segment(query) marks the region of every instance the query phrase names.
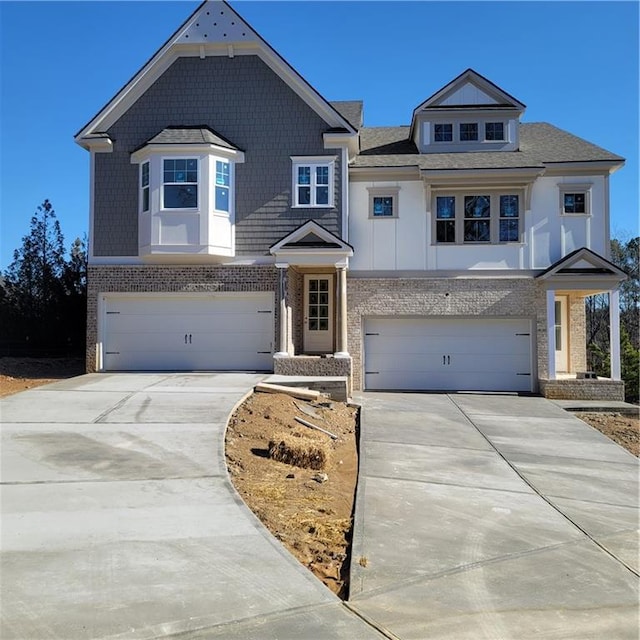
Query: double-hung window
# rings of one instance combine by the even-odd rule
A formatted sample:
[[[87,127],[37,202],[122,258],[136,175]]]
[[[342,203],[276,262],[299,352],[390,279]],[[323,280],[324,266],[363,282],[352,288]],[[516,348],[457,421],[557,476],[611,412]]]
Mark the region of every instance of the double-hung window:
[[[464,242],[491,242],[491,204],[489,195],[466,195],[464,198]]]
[[[456,243],[456,213],[455,208],[457,199],[453,196],[438,196],[436,199],[436,241],[439,243]]]
[[[293,207],[333,207],[333,158],[297,158],[293,157]]]
[[[198,158],[177,158],[175,159],[164,159],[163,164],[163,209],[198,209]]]
[[[225,161],[216,160],[215,173],[215,189],[214,208],[219,211],[229,212],[230,208],[229,200],[230,196],[230,163]]]
[[[520,238],[519,215],[519,195],[500,195],[499,206],[499,242],[518,242]]]
[[[148,160],[140,165],[140,204],[142,212],[148,212],[150,207],[150,164]]]

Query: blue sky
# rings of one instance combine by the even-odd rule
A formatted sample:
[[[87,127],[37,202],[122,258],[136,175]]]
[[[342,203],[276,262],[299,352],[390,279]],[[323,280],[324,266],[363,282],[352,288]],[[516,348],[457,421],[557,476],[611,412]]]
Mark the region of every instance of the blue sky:
[[[328,100],[364,99],[366,126],[408,124],[414,107],[470,66],[528,105],[523,121],[547,121],[627,158],[627,165],[611,178],[612,235],[626,238],[638,234],[638,2],[457,2],[325,2],[232,2],[232,6]],[[61,222],[67,245],[88,230],[89,154],[74,143],[73,137],[155,52],[200,3],[147,1],[121,2],[0,2],[1,105],[0,116],[0,268],[5,269],[28,229],[30,216],[45,198],[51,200]]]

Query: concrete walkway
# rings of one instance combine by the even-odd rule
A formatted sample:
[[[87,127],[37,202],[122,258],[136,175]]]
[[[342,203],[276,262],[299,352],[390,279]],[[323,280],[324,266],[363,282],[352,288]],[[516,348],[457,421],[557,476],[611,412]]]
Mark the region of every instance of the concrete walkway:
[[[394,638],[424,640],[616,639],[638,639],[638,459],[562,409],[542,398],[501,395],[373,394],[362,394],[361,469],[356,510],[350,607]]]
[[[226,420],[234,406],[261,376],[248,374],[92,374],[18,394],[0,402],[2,425],[1,640],[195,638],[256,639],[372,639],[382,637],[353,613],[279,545],[237,498],[226,478],[222,447]]]

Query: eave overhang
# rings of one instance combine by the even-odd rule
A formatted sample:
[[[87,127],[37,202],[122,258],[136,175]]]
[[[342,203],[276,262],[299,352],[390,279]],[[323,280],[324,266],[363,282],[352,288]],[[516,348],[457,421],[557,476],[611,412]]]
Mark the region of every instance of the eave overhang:
[[[544,162],[547,175],[554,175],[579,174],[584,175],[603,174],[607,175],[612,174],[625,165],[625,159],[615,160],[609,160],[578,161],[564,162]]]

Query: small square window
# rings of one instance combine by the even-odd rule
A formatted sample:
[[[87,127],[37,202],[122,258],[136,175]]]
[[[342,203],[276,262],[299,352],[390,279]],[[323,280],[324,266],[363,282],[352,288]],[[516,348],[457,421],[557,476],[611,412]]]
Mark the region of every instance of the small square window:
[[[453,125],[449,123],[447,124],[434,124],[434,142],[449,142],[453,141]]]
[[[393,197],[377,196],[373,198],[373,217],[380,217],[385,216],[389,217],[393,216]]]
[[[586,193],[564,193],[564,213],[569,214],[586,214]]]
[[[368,188],[369,194],[369,218],[393,218],[398,216],[398,201],[399,187],[372,187]]]
[[[504,141],[504,124],[501,122],[486,122],[485,125],[485,140],[490,141]]]
[[[460,123],[460,141],[478,141],[478,123]]]

